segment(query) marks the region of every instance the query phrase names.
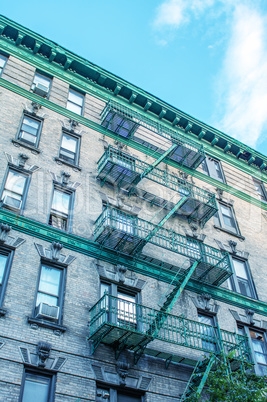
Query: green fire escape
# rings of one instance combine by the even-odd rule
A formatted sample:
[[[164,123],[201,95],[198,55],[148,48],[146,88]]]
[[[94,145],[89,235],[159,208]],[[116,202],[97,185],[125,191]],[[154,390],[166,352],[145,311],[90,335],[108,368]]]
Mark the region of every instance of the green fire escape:
[[[99,217],[95,224],[95,241],[99,243],[104,247],[126,254],[131,258],[139,257],[142,250],[148,242],[157,246],[171,251],[182,258],[184,262],[189,260],[190,266],[186,269],[181,270],[178,266],[173,273],[172,290],[165,295],[166,299],[161,308],[157,311],[114,298],[108,294],[91,309],[90,332],[89,338],[93,341],[93,351],[101,341],[114,346],[117,356],[125,348],[134,351],[136,363],[143,353],[151,354],[148,344],[155,339],[162,339],[160,334],[172,328],[172,334],[180,321],[178,333],[181,333],[181,326],[184,339],[176,342],[185,346],[194,347],[187,337],[191,338],[191,330],[187,334],[186,326],[191,326],[191,321],[184,318],[170,316],[171,310],[190,278],[214,285],[219,285],[227,279],[232,274],[230,261],[228,253],[208,246],[195,239],[190,239],[173,231],[162,227],[167,217],[162,220],[158,225],[137,218],[108,206]],[[197,336],[195,348],[201,350],[206,350],[199,342],[210,332],[204,329],[204,336],[200,330],[192,331],[192,337]],[[174,327],[170,326],[168,322],[170,319],[176,322]],[[213,344],[218,342],[213,340],[207,343]],[[204,328],[201,323],[197,328]],[[120,306],[125,303],[124,309]],[[176,361],[181,361],[181,356]]]
[[[167,367],[170,361],[196,366],[184,395],[184,400],[192,390],[198,367],[205,367],[196,363],[196,359],[186,358],[182,352],[168,353],[150,348],[154,340],[162,340],[199,351],[215,353],[219,351],[225,353],[232,351],[235,361],[239,362],[247,359],[246,350],[247,341],[244,337],[201,323],[171,315],[171,310],[190,279],[218,286],[231,276],[232,272],[228,253],[209,246],[194,238],[189,238],[164,227],[165,222],[172,216],[177,214],[185,216],[189,221],[196,221],[202,226],[218,211],[214,194],[199,188],[174,175],[162,170],[158,166],[162,161],[172,160],[193,170],[205,159],[204,150],[197,144],[181,136],[177,131],[169,129],[155,121],[121,105],[109,102],[102,113],[102,125],[117,135],[140,143],[153,150],[156,157],[153,163],[149,164],[115,148],[109,146],[98,162],[98,178],[103,186],[105,182],[111,184],[129,196],[135,195],[151,204],[166,210],[166,215],[157,225],[107,205],[95,224],[95,241],[103,247],[128,256],[131,260],[151,258],[143,251],[148,243],[172,253],[175,264],[162,263],[162,268],[171,267],[173,279],[163,297],[164,301],[159,311],[106,294],[90,310],[89,336],[93,353],[101,342],[114,347],[116,359],[125,348],[134,352],[134,362],[137,363],[143,353],[165,359]],[[139,184],[144,179],[148,179],[168,188],[179,198],[178,202],[171,202],[147,191]],[[203,377],[207,376],[213,364],[211,358],[205,368],[205,373]],[[197,387],[197,392],[203,389],[203,380]],[[182,268],[187,264],[188,268]]]
[[[205,159],[205,155],[203,146],[181,134],[177,130],[170,128],[156,120],[153,119],[147,115],[142,114],[136,110],[132,109],[113,101],[109,101],[106,105],[101,114],[101,122],[102,126],[109,130],[119,138],[129,139],[144,146],[149,149],[159,154],[163,154],[170,149],[168,156],[169,159],[187,167],[194,169]],[[191,127],[186,127],[185,132],[189,131]]]
[[[166,159],[166,156],[172,147],[151,164],[142,161],[114,148],[109,146],[98,162],[98,176],[103,186],[105,182],[112,184],[123,191],[130,196],[133,193],[151,204],[169,211],[173,210],[175,206],[174,202],[168,201],[137,186],[144,177],[171,190],[181,198],[185,197],[184,202],[179,204],[179,207],[172,213],[182,215],[188,218],[189,222],[196,221],[203,227],[208,220],[217,212],[217,207],[215,195],[183,180],[157,167],[162,161]]]

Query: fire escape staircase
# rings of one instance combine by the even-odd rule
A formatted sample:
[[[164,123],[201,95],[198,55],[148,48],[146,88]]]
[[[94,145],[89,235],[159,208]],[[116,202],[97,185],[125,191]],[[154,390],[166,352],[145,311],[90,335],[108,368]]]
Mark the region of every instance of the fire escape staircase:
[[[176,197],[187,197],[186,202],[182,203],[175,212],[186,217],[190,221],[197,221],[203,228],[205,224],[218,210],[215,195],[192,184],[182,179],[159,168],[158,165],[173,153],[177,148],[177,144],[174,143],[157,159],[153,163],[149,164],[111,146],[109,146],[98,162],[98,174],[97,176],[103,186],[105,182],[114,185],[127,195],[130,196],[134,194],[153,205],[163,208],[169,211],[173,209],[175,204],[147,191],[138,185],[145,178],[170,189]]]

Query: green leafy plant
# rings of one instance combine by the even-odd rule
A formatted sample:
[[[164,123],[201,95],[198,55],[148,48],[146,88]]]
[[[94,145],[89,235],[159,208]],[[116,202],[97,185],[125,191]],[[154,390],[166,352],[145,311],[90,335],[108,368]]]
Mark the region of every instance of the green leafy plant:
[[[235,371],[231,372],[230,367],[232,356],[230,355],[223,358],[218,358],[214,366],[214,368],[209,374],[206,382],[205,387],[200,396],[193,394],[185,400],[188,402],[201,402],[205,401],[216,402],[267,402],[267,376],[257,376],[253,371],[253,367],[250,363],[244,362],[242,368]]]

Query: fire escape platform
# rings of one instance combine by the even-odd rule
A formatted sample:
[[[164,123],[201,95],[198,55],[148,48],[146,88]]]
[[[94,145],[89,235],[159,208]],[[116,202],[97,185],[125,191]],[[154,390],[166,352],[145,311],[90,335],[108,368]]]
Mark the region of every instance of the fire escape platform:
[[[182,179],[168,173],[156,167],[151,168],[151,165],[129,155],[110,146],[102,156],[98,162],[98,178],[102,185],[106,182],[118,187],[130,196],[134,194],[153,205],[156,205],[167,210],[171,210],[175,204],[160,197],[150,193],[136,186],[144,177],[172,190],[178,196],[182,197],[186,196],[187,200],[179,209],[176,213],[187,217],[190,222],[194,220],[199,222],[202,226],[218,211],[215,195],[194,185],[189,183]],[[157,161],[153,162],[156,166]]]
[[[145,354],[163,359],[194,366],[201,355],[197,353],[189,357],[185,350],[189,348],[205,353],[223,352],[227,354],[232,353],[232,360],[239,366],[241,361],[248,360],[248,340],[246,336],[241,335],[220,329],[218,326],[214,327],[200,322],[188,319],[182,316],[177,316],[124,300],[106,293],[90,310],[89,333],[88,339],[92,342],[92,350],[96,350],[97,346],[101,343],[111,346],[118,351],[125,349],[135,351],[144,345],[145,347]],[[180,346],[171,349],[176,353],[169,353],[162,350],[157,350],[154,346],[147,348],[147,344],[155,339]],[[158,322],[158,330],[155,337],[149,335],[149,328],[155,325],[156,320],[160,313],[164,317],[164,321],[163,325]]]
[[[132,109],[113,101],[109,101],[106,105],[101,114],[101,125],[115,134],[119,137],[128,138],[147,147],[152,150],[162,154],[168,149],[171,143],[177,143],[177,148],[167,157],[181,165],[194,169],[196,169],[205,158],[204,147],[200,144],[174,129],[170,128],[159,122],[147,116],[140,113],[136,110]]]
[[[204,244],[198,240],[189,238],[175,232],[156,225],[108,206],[102,213],[97,220],[95,224],[95,241],[108,248],[128,255],[136,258],[147,242],[156,246],[170,251],[188,258],[191,264],[196,261],[199,262],[192,276],[194,279],[218,286],[232,275],[232,269],[228,253]]]

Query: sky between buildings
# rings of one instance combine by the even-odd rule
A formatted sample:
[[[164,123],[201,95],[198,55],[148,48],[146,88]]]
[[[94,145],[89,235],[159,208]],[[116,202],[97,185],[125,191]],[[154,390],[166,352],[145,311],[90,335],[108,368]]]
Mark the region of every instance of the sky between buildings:
[[[1,1],[0,13],[119,76],[149,92],[181,110],[251,146],[266,155],[267,149],[267,0],[74,0],[48,0],[44,1],[24,0]]]

